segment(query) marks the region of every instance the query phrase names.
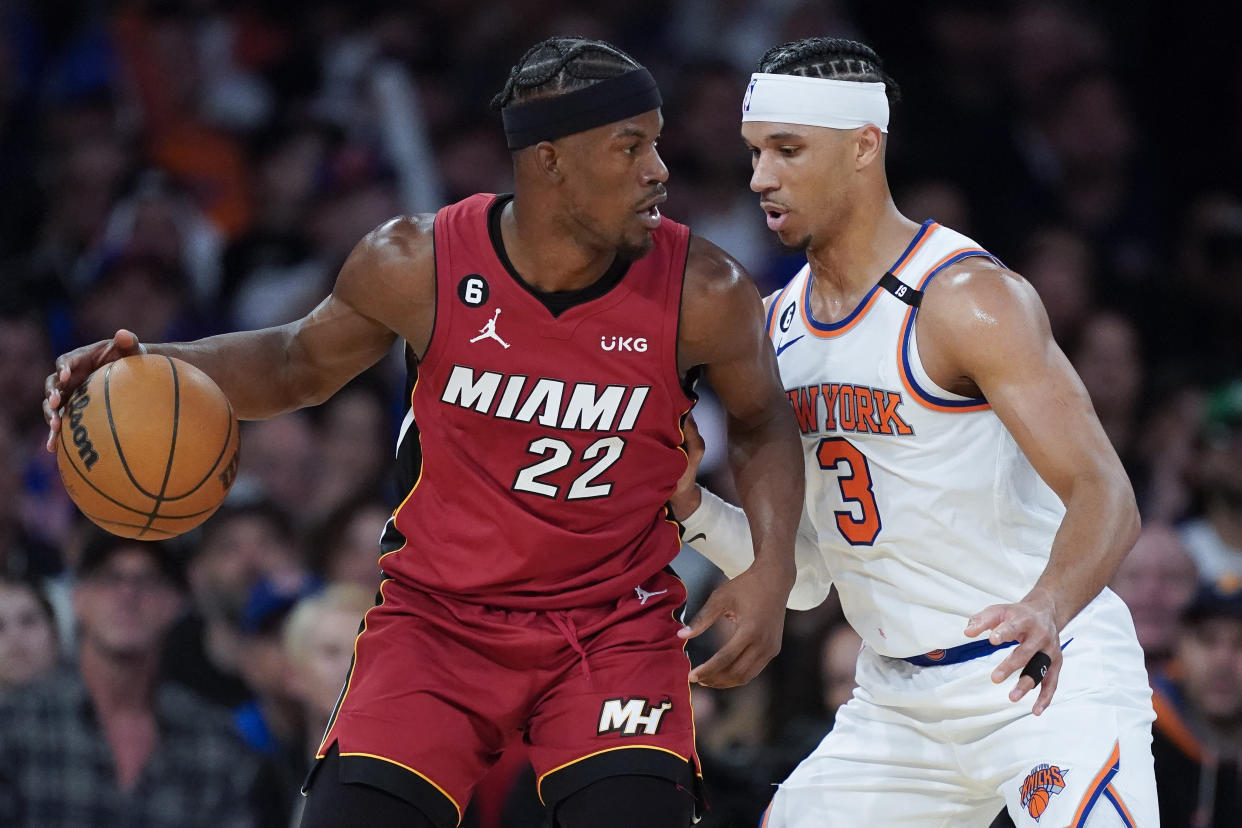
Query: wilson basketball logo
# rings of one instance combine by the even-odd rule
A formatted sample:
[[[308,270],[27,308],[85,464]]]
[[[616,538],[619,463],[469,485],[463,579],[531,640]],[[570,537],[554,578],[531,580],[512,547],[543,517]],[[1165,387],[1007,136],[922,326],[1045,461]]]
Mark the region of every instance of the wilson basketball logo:
[[[1031,817],[1038,821],[1047,807],[1051,796],[1059,793],[1065,788],[1065,777],[1070,772],[1055,765],[1041,764],[1032,769],[1025,778],[1021,787],[1020,802]]]

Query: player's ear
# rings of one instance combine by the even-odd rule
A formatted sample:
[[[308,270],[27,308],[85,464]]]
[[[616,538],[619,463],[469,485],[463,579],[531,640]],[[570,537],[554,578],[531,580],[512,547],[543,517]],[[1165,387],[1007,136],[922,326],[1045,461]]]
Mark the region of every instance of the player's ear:
[[[877,126],[869,124],[858,129],[856,133],[856,157],[855,162],[856,170],[861,170],[875,163],[881,158],[883,146],[884,135]]]
[[[560,155],[554,143],[549,141],[541,141],[533,147],[533,155],[536,166],[539,172],[550,179],[555,183],[560,183],[563,177],[563,172],[560,165]]]

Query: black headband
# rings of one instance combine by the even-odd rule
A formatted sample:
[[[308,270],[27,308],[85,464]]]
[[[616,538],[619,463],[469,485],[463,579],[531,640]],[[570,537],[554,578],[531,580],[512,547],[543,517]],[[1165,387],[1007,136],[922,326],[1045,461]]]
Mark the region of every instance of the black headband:
[[[512,150],[523,148],[545,140],[552,140],[631,117],[662,106],[662,99],[655,80],[645,68],[639,68],[566,94],[509,106],[501,110],[508,148]]]

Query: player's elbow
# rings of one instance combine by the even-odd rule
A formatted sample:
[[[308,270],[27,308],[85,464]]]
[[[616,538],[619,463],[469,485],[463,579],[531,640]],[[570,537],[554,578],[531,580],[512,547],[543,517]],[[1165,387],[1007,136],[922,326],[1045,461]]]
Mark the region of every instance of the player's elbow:
[[[1083,475],[1082,482],[1085,492],[1092,493],[1086,501],[1098,504],[1093,509],[1099,520],[1106,521],[1112,528],[1112,534],[1118,546],[1128,550],[1137,538],[1141,525],[1141,520],[1132,484],[1121,463],[1117,462]]]

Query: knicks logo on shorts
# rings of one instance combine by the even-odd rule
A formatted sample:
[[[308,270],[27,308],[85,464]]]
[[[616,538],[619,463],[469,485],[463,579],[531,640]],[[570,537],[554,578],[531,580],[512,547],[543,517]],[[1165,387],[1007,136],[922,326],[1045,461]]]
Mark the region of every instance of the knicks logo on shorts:
[[[1022,784],[1020,794],[1020,805],[1038,822],[1048,804],[1051,796],[1059,793],[1065,788],[1065,776],[1069,774],[1069,769],[1063,769],[1055,765],[1041,764],[1032,769],[1025,778]]]

